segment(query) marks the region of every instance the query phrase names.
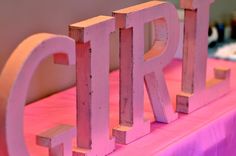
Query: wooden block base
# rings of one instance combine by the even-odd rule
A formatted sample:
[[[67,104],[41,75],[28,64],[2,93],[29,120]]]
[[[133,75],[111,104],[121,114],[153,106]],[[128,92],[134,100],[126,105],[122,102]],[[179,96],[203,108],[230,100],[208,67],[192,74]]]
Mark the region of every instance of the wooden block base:
[[[73,151],[73,156],[96,156],[94,155],[98,156],[102,156],[107,155],[113,152],[115,148],[115,139],[113,138],[106,144],[108,145],[101,144],[103,145],[101,145],[97,148],[93,148],[93,150],[80,148],[74,148]],[[104,149],[105,148],[107,149]]]
[[[214,71],[214,76],[216,77],[210,80],[206,83],[206,89],[200,92],[199,92],[192,94],[185,93],[183,92],[177,95],[176,101],[177,103],[176,107],[176,111],[182,113],[186,113],[188,114],[200,108],[208,103],[209,103],[223,96],[230,91],[230,69],[223,69],[215,68]]]
[[[126,126],[120,126],[116,128],[113,129],[113,135],[116,139],[116,142],[120,144],[128,144],[146,135],[150,133],[150,121],[148,120],[136,125],[132,127]]]

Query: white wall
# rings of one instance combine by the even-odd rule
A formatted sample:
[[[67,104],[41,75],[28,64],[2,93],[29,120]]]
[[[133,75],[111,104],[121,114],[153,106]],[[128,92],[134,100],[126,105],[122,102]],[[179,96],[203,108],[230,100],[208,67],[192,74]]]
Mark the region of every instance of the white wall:
[[[0,71],[1,71],[6,61],[14,49],[22,40],[31,35],[36,33],[45,32],[67,35],[68,25],[88,18],[102,14],[105,15],[111,15],[111,11],[146,1],[144,0],[0,0]],[[49,58],[44,61],[34,75],[29,92],[29,101],[30,101],[49,95],[54,92],[67,88],[75,83],[74,67],[68,67],[60,65],[54,65],[52,62],[52,58]],[[111,68],[117,67],[118,61],[118,53],[115,46],[112,51],[111,56]]]

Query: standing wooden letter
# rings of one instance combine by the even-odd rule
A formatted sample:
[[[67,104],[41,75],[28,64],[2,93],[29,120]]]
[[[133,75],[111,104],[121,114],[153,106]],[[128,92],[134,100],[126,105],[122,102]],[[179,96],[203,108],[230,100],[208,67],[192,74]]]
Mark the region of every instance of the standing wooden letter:
[[[184,40],[184,56],[183,61],[182,84],[182,93],[177,96],[177,111],[180,112],[189,113],[195,110],[217,98],[221,96],[226,93],[229,89],[229,85],[230,69],[215,69],[215,78],[211,80],[206,83],[206,74],[208,47],[208,41],[207,43],[208,36],[209,14],[209,9],[211,4],[215,0],[180,0],[181,7],[185,9]]]
[[[178,118],[177,115],[174,111],[171,104],[169,95],[163,73],[163,69],[172,59],[176,51],[178,45],[179,31],[179,26],[177,13],[175,7],[169,3],[157,1],[152,1],[113,12],[116,19],[116,27],[120,29],[120,106],[120,126],[113,130],[113,134],[116,138],[116,142],[125,144],[129,143],[149,133],[150,131],[150,122],[144,120],[144,79],[155,116],[157,121],[168,123]],[[144,25],[149,22],[154,22],[156,30],[156,34],[154,46],[144,55]]]
[[[28,88],[33,74],[36,69],[43,59],[44,59],[51,55],[57,54],[55,56],[56,62],[75,64],[75,44],[73,40],[67,37],[63,36],[56,35],[43,33],[31,36],[22,42],[15,50],[7,62],[0,77],[0,140],[0,156],[29,156],[29,154],[24,141],[23,124],[24,109]],[[59,58],[60,62],[56,59]]]
[[[110,33],[115,30],[115,21],[113,17],[105,16],[99,16],[85,21],[70,25],[70,36],[76,40],[77,46],[76,50],[77,52],[77,111],[77,143],[78,149],[74,153],[74,155],[106,155],[110,153],[114,150],[115,146],[114,138],[110,139],[109,132],[109,39]]]

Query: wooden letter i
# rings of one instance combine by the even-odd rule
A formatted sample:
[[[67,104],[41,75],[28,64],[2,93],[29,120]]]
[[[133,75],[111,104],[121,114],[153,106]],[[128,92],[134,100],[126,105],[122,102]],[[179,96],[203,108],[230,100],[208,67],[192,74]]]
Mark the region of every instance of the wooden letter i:
[[[77,67],[76,66],[77,84],[77,143],[78,149],[74,153],[74,155],[96,155],[100,156],[110,154],[115,148],[115,143],[114,139],[110,139],[109,132],[109,39],[110,33],[115,30],[115,21],[113,17],[105,16],[99,16],[91,19],[70,25],[70,36],[75,39],[76,43],[76,53],[77,57],[76,61]]]

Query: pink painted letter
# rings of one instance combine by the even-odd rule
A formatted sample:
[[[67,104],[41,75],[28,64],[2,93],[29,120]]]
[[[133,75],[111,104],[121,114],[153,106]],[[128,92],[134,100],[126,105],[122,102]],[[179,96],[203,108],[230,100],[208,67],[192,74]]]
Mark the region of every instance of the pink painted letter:
[[[180,0],[181,7],[185,9],[184,34],[184,51],[182,79],[182,92],[177,97],[177,112],[189,113],[195,110],[217,98],[221,96],[226,93],[229,89],[229,83],[230,69],[214,69],[215,74],[214,78],[206,82],[207,57],[208,53],[208,43],[207,41],[208,37],[209,15],[209,9],[211,4],[215,0]]]
[[[153,111],[157,121],[168,123],[178,118],[177,115],[174,111],[172,106],[163,73],[163,69],[172,59],[177,49],[179,34],[179,25],[177,13],[175,7],[169,3],[157,1],[148,2],[113,12],[116,19],[116,25],[120,30],[120,107],[120,126],[113,130],[113,134],[116,138],[116,142],[125,144],[129,143],[141,137],[150,132],[150,122],[144,120],[144,79],[150,99],[152,105]],[[156,30],[155,42],[149,52],[144,55],[144,25],[149,22],[153,22]]]
[[[115,30],[115,21],[113,17],[105,16],[99,16],[91,19],[74,24],[70,25],[70,36],[76,40],[77,46],[76,50],[77,56],[77,102],[77,143],[78,149],[74,152],[76,156],[77,155],[106,155],[110,153],[114,150],[115,146],[114,138],[110,139],[109,132],[109,39],[110,33]]]
[[[73,40],[67,37],[63,36],[48,34],[44,33],[31,36],[22,42],[15,50],[7,62],[0,77],[0,118],[0,156],[29,156],[24,140],[23,125],[24,108],[26,100],[27,92],[32,76],[34,72],[42,60],[49,56],[58,53],[61,55],[54,56],[56,60],[60,56],[61,62],[67,62],[71,64],[75,64],[75,44]],[[66,55],[61,54],[65,52]]]

